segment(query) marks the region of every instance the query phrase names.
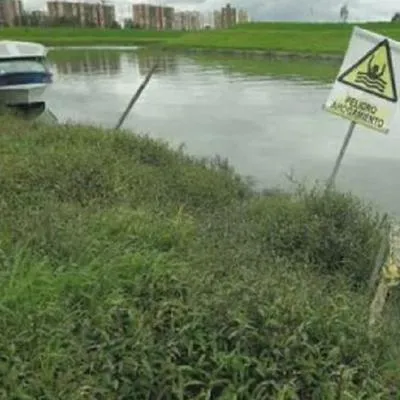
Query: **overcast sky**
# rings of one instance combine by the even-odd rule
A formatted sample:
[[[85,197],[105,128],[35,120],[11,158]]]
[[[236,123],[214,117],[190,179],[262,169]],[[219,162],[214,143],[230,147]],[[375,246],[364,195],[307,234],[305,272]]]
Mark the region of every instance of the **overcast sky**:
[[[341,2],[336,0],[231,0],[231,3],[237,7],[247,9],[250,15],[253,20],[308,21],[337,21],[342,4],[347,3],[349,10],[349,20],[355,21],[382,20],[389,20],[395,12],[400,10],[400,0],[350,0]],[[196,9],[204,12],[219,8],[227,1],[215,0],[133,0],[134,3],[144,2],[156,4],[168,4],[180,9]],[[115,4],[118,18],[130,16],[132,2],[125,0],[108,0],[108,2]],[[26,9],[45,9],[45,0],[23,0]],[[95,0],[87,0],[91,2],[98,2]]]

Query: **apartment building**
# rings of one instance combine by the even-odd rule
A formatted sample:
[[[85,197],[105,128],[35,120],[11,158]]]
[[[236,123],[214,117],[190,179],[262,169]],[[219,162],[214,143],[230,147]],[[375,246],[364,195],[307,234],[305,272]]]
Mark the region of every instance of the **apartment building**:
[[[21,21],[22,25],[27,26],[40,26],[44,25],[48,22],[48,18],[47,13],[41,10],[35,10],[28,12],[24,12],[21,18]]]
[[[139,27],[143,29],[150,29],[150,6],[147,4],[133,4],[132,9],[132,17],[133,23],[135,27]]]
[[[209,11],[204,14],[202,14],[201,19],[201,24],[202,28],[206,29],[210,29],[213,25],[213,12]]]
[[[175,12],[174,15],[173,29],[176,30],[185,30],[185,24],[186,26],[185,19],[185,13],[183,12]]]
[[[0,0],[0,26],[9,26],[20,25],[23,12],[23,8],[21,0]]]
[[[101,4],[95,4],[98,17],[99,25],[97,26],[104,27],[111,27],[114,23],[116,20],[115,6],[110,4],[105,4],[99,3]]]
[[[201,13],[197,11],[182,11],[180,12],[175,12],[174,19],[174,30],[196,31],[201,29]]]
[[[187,30],[196,31],[197,31],[201,29],[201,13],[197,11],[190,11],[186,12],[188,13],[189,25],[189,29]]]
[[[107,27],[112,25],[115,20],[115,6],[101,3],[88,3],[82,2],[60,1],[48,1],[47,4],[49,19],[56,20],[64,19],[74,21],[83,27],[93,26],[100,27]]]
[[[164,21],[163,25],[163,29],[171,30],[173,27],[174,15],[175,11],[173,7],[161,7],[163,10],[163,21]]]
[[[244,23],[250,22],[249,16],[247,11],[243,9],[239,9],[241,10],[238,10],[237,21],[239,24]]]
[[[227,5],[221,9],[221,24],[222,28],[228,28],[232,27],[236,25],[237,17],[237,15],[236,8],[232,7],[229,2]]]
[[[213,13],[213,28],[216,29],[221,29],[222,27],[222,16],[221,11],[215,10]]]
[[[173,29],[174,21],[174,8],[172,7],[159,6],[143,3],[139,4],[135,4],[132,6],[133,20],[133,24],[137,27],[142,29],[155,30],[168,30]]]

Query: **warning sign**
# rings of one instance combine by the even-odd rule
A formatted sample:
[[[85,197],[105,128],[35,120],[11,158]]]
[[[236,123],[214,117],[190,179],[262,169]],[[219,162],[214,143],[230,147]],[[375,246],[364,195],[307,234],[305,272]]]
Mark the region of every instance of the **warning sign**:
[[[400,67],[400,43],[384,37],[380,35],[358,27],[354,27],[352,36],[340,70],[324,107],[327,111],[361,125],[380,132],[387,133],[394,116],[397,111],[398,94],[397,89],[400,85],[398,78]]]
[[[359,99],[349,96],[342,99],[336,99],[330,106],[329,111],[335,114],[351,120],[357,123],[384,133],[388,130],[385,126],[385,120],[387,116],[382,110],[375,105],[365,101],[360,101]]]
[[[374,47],[352,66],[346,70],[338,77],[338,81],[370,94],[377,96],[392,102],[397,102],[398,99],[397,94],[392,60],[390,46],[388,40],[384,39]]]

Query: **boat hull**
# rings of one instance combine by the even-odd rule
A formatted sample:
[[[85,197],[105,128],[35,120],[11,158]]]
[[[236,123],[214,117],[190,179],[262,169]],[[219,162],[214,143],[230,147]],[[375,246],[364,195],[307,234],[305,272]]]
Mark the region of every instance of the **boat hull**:
[[[35,105],[43,101],[43,94],[45,90],[52,82],[52,74],[48,68],[46,60],[47,50],[43,45],[36,43],[12,41],[0,41],[0,108],[4,106],[17,106],[23,109],[26,104],[27,109],[35,109]]]
[[[49,85],[46,83],[37,83],[35,84],[24,84],[5,86],[0,86],[0,103],[7,105],[14,105],[35,103],[43,101],[43,96],[44,92]]]

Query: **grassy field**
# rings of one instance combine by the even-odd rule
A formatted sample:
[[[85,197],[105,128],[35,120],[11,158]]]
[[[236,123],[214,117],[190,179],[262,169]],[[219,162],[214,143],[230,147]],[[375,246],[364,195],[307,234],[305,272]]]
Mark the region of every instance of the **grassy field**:
[[[168,47],[185,48],[193,48],[216,49],[260,50],[285,53],[322,54],[343,54],[347,47],[353,25],[349,24],[322,24],[300,23],[254,23],[241,25],[229,30],[211,31],[206,31],[195,33],[188,33],[179,37],[169,39],[167,43]],[[400,24],[384,23],[359,24],[360,26],[391,37],[395,39],[400,39]]]
[[[48,46],[98,46],[102,45],[129,46],[140,45],[161,44],[169,39],[179,37],[183,33],[173,31],[167,32],[118,30],[114,29],[103,30],[101,29],[61,28],[4,28],[0,30],[0,40],[9,39],[27,41],[35,41]]]
[[[232,29],[195,32],[163,32],[118,30],[79,29],[53,28],[49,29],[39,28],[5,28],[0,31],[0,38],[4,39],[27,40],[35,40],[50,46],[71,45],[156,45],[168,48],[185,49],[200,48],[212,50],[263,50],[263,51],[316,54],[343,54],[346,48],[352,28],[352,24],[273,23],[251,23],[238,26]],[[395,39],[400,39],[400,24],[386,23],[367,23],[359,26],[387,35]]]
[[[298,191],[294,196],[257,194],[222,159],[198,160],[144,136],[104,131],[93,127],[75,126],[47,127],[3,118],[0,127],[0,199],[0,303],[1,399],[177,399],[387,399],[399,388],[399,320],[390,317],[395,305],[386,312],[386,323],[374,340],[366,336],[369,299],[365,291],[378,238],[375,228],[378,216],[350,194]]]

